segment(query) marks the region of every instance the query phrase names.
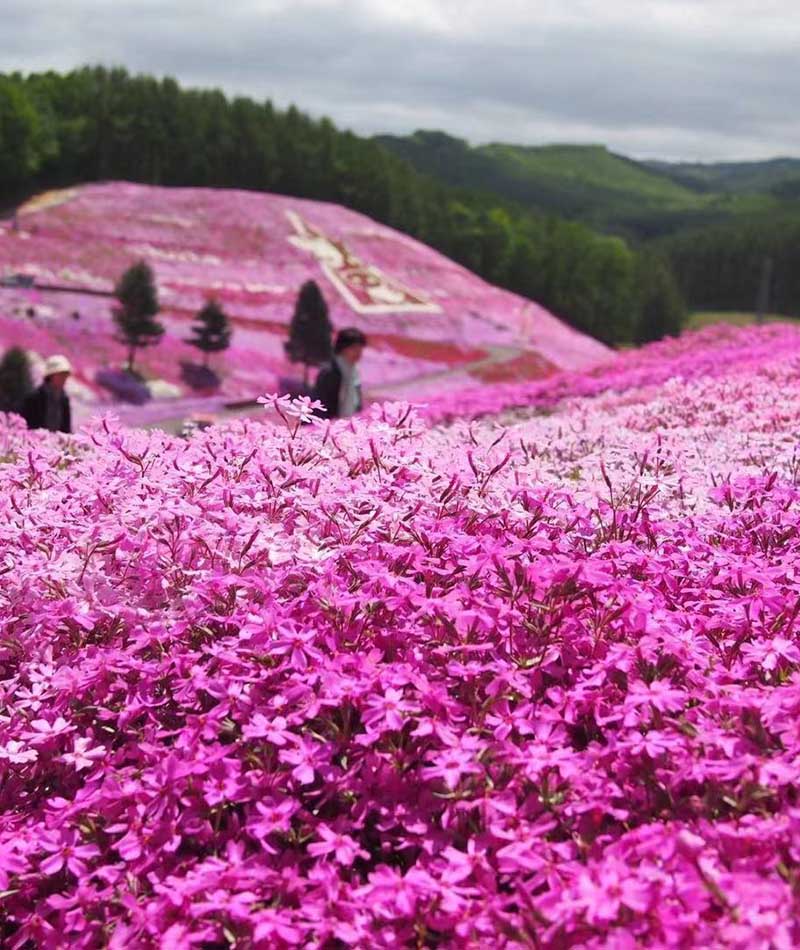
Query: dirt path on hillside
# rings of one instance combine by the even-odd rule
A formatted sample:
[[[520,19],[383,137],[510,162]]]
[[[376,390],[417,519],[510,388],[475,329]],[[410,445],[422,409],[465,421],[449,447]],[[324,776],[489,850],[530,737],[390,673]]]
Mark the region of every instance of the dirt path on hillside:
[[[452,377],[511,361],[526,351],[519,347],[497,346],[486,347],[488,352],[487,356],[479,360],[466,363],[446,369],[424,374],[401,381],[381,386],[370,387],[368,393],[384,394],[399,390],[403,391],[408,387],[413,385],[439,381]],[[476,379],[476,384],[480,383]]]
[[[488,352],[486,356],[478,360],[382,385],[372,386],[365,391],[366,397],[377,396],[384,398],[395,393],[399,398],[409,401],[409,390],[415,386],[423,387],[433,383],[445,383],[448,378],[461,380],[464,374],[473,371],[478,371],[513,360],[528,351],[520,347],[498,346],[491,346],[486,348]],[[222,421],[240,418],[264,418],[264,411],[254,398],[251,402],[229,405],[217,410],[207,410],[217,420]],[[143,428],[150,429],[158,428],[176,435],[186,418],[186,414],[178,416],[169,416],[146,424]],[[477,378],[475,384],[480,384]]]

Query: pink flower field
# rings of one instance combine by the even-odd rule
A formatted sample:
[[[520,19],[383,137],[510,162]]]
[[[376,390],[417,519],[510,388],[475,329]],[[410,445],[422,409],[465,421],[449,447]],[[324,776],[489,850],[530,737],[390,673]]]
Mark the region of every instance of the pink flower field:
[[[464,391],[461,410],[433,394],[423,411],[386,403],[350,423],[302,425],[305,403],[267,399],[279,422],[233,421],[179,441],[159,431],[125,430],[110,416],[71,438],[24,432],[16,417],[0,417],[0,892],[0,943],[11,948],[338,948],[792,948],[800,944],[800,639],[800,332],[775,324],[762,329],[709,331],[645,348],[602,369],[557,376],[540,384]]]
[[[525,358],[522,376],[540,377],[561,369],[579,370],[611,358],[606,347],[578,333],[534,303],[494,287],[420,243],[342,207],[275,195],[210,189],[170,189],[111,182],[42,195],[19,210],[16,229],[0,221],[0,274],[26,273],[41,284],[70,288],[77,293],[0,289],[0,348],[18,344],[41,356],[65,351],[77,366],[71,389],[82,420],[113,398],[96,383],[97,372],[119,366],[126,352],[113,338],[110,298],[87,292],[110,292],[124,269],[143,258],[155,269],[167,333],[161,343],[140,355],[140,367],[148,378],[161,382],[153,405],[124,412],[126,421],[142,422],[204,399],[212,410],[227,401],[249,399],[276,388],[281,378],[300,373],[285,362],[283,346],[298,289],[305,280],[317,279],[329,304],[334,326],[358,325],[372,338],[362,370],[367,393],[378,399],[415,389],[418,379],[450,372],[471,365],[498,351]],[[233,347],[212,361],[222,379],[218,391],[193,393],[182,380],[181,363],[197,362],[200,354],[184,342],[195,314],[211,294],[217,296],[234,322]],[[518,364],[504,373],[501,360],[493,379],[518,379]]]

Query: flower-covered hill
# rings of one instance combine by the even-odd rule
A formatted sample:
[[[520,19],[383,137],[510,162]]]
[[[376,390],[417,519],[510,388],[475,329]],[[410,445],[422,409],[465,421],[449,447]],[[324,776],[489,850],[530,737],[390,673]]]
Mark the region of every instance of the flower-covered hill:
[[[180,440],[99,421],[73,440],[24,431],[10,418],[0,432],[0,625],[0,938],[6,947],[542,947],[791,948],[800,943],[800,732],[800,453],[800,334],[789,327],[736,331],[706,354],[662,346],[642,351],[651,372],[609,373],[599,395],[563,392],[546,410],[433,428],[404,405],[385,405],[350,423],[298,426],[299,404],[277,403],[288,424],[237,422]]]
[[[537,304],[493,287],[419,242],[341,207],[275,195],[213,189],[170,189],[111,182],[41,195],[0,228],[0,275],[23,272],[39,284],[69,288],[76,293],[0,289],[0,345],[20,344],[40,353],[65,350],[77,364],[75,395],[92,404],[103,395],[96,382],[97,371],[119,364],[125,353],[113,339],[109,299],[90,292],[110,292],[121,273],[138,258],[150,262],[156,273],[167,333],[162,343],[143,355],[140,362],[147,376],[161,381],[160,391],[173,397],[193,395],[180,364],[196,361],[199,354],[184,343],[191,320],[210,294],[217,296],[234,321],[233,347],[215,362],[223,381],[216,396],[227,400],[253,397],[276,386],[278,378],[292,372],[284,360],[283,344],[298,289],[308,278],[318,280],[330,305],[334,325],[359,325],[372,339],[363,367],[367,388],[401,384],[423,376],[463,369],[462,384],[470,379],[468,367],[499,353],[509,355],[507,372],[500,358],[493,365],[494,378],[507,379],[545,375],[558,369],[581,369],[610,357],[605,347],[566,326]]]

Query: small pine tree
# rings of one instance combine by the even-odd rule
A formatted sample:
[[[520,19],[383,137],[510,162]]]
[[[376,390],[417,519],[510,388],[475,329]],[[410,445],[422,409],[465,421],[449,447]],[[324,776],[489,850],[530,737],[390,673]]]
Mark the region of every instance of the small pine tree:
[[[208,368],[208,361],[211,353],[223,351],[229,347],[232,333],[228,316],[216,300],[210,299],[197,315],[196,322],[191,328],[194,337],[187,340],[189,344],[198,348],[204,355],[203,367]]]
[[[329,317],[327,304],[316,282],[310,280],[303,284],[299,292],[289,330],[289,338],[284,345],[287,356],[292,363],[304,363],[304,385],[308,384],[308,366],[317,366],[332,359],[332,336],[333,328]]]
[[[114,292],[120,304],[114,308],[113,315],[118,331],[117,341],[128,347],[127,370],[132,373],[136,349],[158,344],[164,332],[164,327],[154,319],[159,311],[159,307],[153,272],[147,263],[140,261],[128,269],[119,280]]]
[[[33,379],[28,354],[23,348],[14,346],[8,349],[0,361],[0,411],[11,412],[16,412],[20,410],[25,399],[34,389]]]

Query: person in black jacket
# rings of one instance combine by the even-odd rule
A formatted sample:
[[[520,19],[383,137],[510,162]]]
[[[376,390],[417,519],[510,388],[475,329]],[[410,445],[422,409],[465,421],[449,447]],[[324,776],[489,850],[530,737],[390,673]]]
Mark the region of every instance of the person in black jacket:
[[[367,343],[367,337],[357,328],[343,328],[337,335],[334,347],[334,358],[332,363],[322,368],[317,378],[312,394],[312,399],[319,400],[326,409],[318,414],[326,418],[347,418],[359,412],[362,407],[361,385],[357,367]]]
[[[22,414],[29,429],[46,429],[50,431],[71,432],[71,411],[70,402],[64,388],[72,370],[69,360],[65,356],[57,355],[46,359],[44,370],[44,382],[24,400]]]

